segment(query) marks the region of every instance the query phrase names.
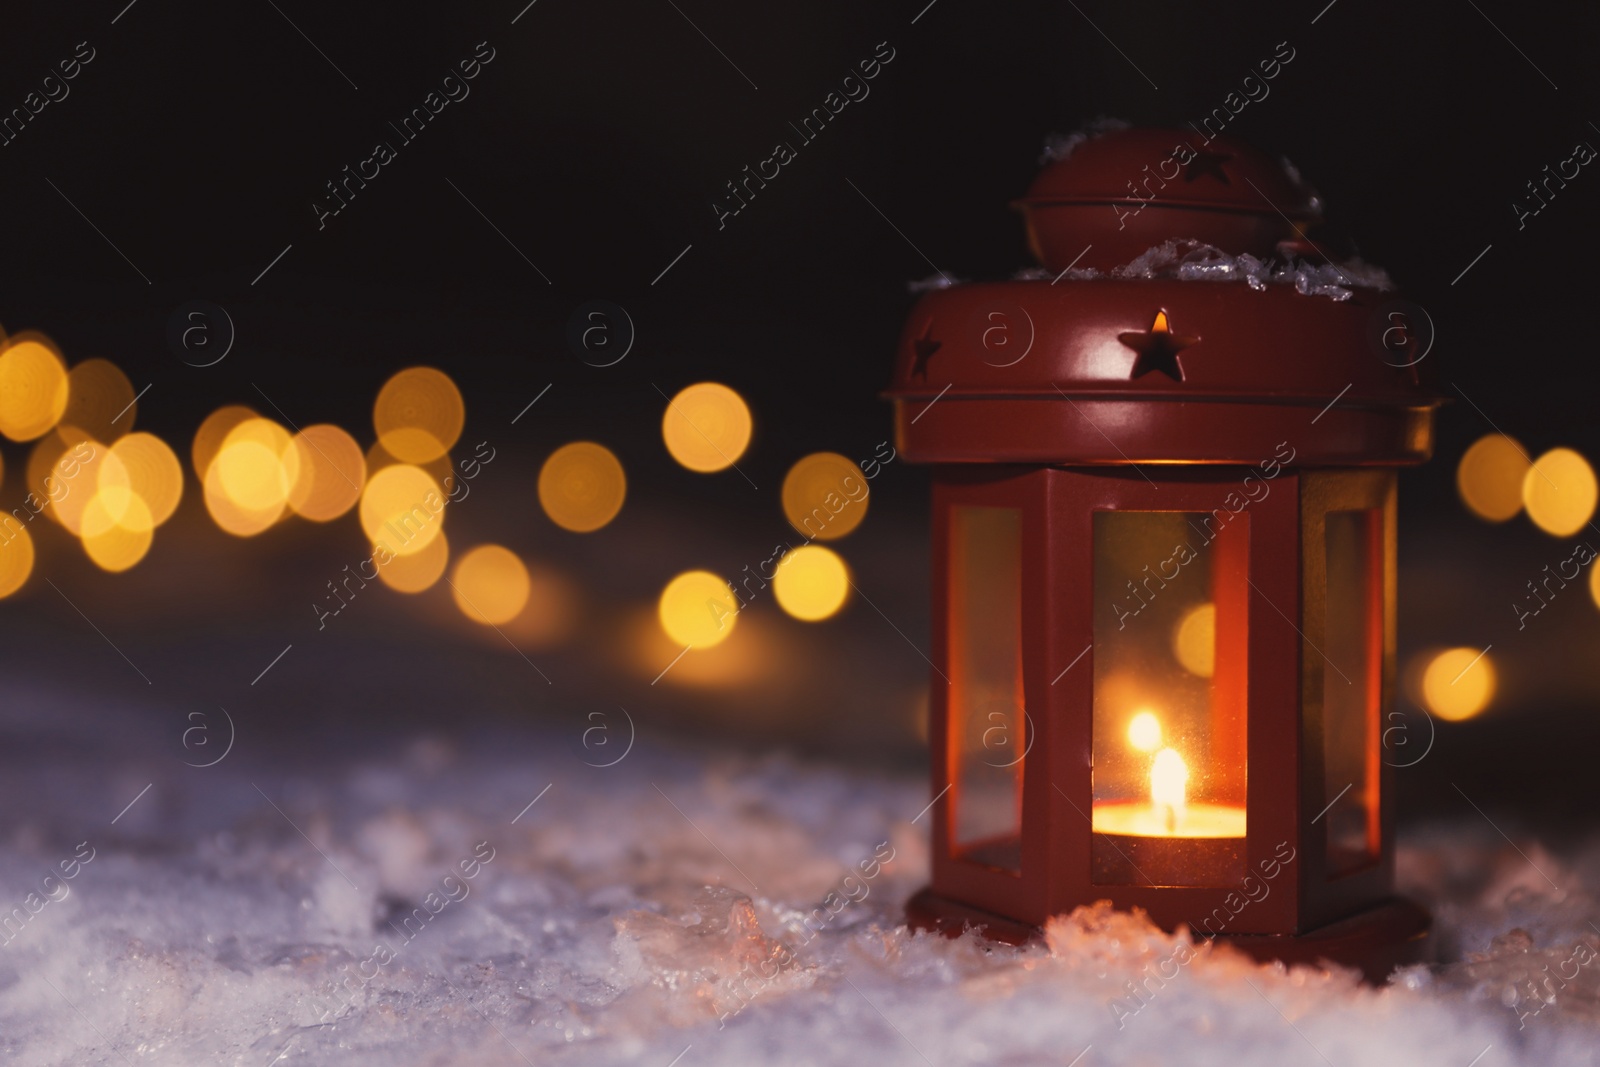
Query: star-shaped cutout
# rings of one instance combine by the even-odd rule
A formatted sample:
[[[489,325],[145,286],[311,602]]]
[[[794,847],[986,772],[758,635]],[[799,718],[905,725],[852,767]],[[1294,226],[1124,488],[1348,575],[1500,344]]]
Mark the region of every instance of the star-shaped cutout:
[[[1223,163],[1232,159],[1233,155],[1201,151],[1183,167],[1183,177],[1186,183],[1194,181],[1203,176],[1214,177],[1225,185],[1231,185],[1230,180],[1222,167]]]
[[[942,342],[931,339],[933,323],[930,318],[921,337],[913,339],[914,364],[912,370],[912,374],[927,379],[927,362],[942,346]]]
[[[1130,373],[1130,380],[1153,371],[1159,371],[1175,381],[1184,381],[1184,375],[1178,357],[1179,352],[1198,343],[1200,338],[1172,334],[1166,311],[1158,311],[1150,330],[1123,332],[1118,335],[1120,342],[1138,352]]]

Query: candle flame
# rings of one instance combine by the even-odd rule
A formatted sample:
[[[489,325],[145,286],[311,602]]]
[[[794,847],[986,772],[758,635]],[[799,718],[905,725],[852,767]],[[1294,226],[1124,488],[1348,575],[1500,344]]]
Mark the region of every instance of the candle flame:
[[[1164,311],[1159,311],[1151,328],[1151,332],[1160,333],[1169,333],[1170,329],[1167,316]]]
[[[1186,785],[1189,775],[1186,763],[1175,749],[1167,747],[1156,754],[1151,771],[1151,799],[1158,816],[1164,816],[1168,833],[1175,833],[1183,817],[1186,799]]]

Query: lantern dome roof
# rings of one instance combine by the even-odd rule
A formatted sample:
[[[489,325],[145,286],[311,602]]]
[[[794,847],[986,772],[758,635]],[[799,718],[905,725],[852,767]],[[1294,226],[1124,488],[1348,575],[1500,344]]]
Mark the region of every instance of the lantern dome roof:
[[[895,405],[898,447],[911,461],[1044,463],[1066,465],[1153,463],[1254,463],[1289,439],[1302,464],[1351,466],[1419,463],[1431,453],[1433,412],[1442,399],[1431,385],[1433,329],[1424,309],[1398,298],[1381,269],[1325,258],[1304,230],[1321,217],[1319,199],[1289,166],[1230,137],[1206,140],[1193,132],[1126,129],[1066,140],[1017,204],[1027,218],[1028,240],[1044,265],[1005,282],[946,285],[926,294],[907,318],[888,395]],[[1131,197],[1125,186],[1138,175],[1141,195],[1151,175],[1149,201]],[[1183,166],[1199,168],[1187,181]]]
[[[1031,248],[1046,268],[1057,271],[1070,265],[1107,269],[1121,265],[1167,237],[1198,239],[1231,254],[1275,255],[1280,243],[1289,243],[1297,254],[1317,256],[1315,248],[1303,240],[1305,229],[1321,220],[1321,200],[1292,165],[1225,134],[1209,139],[1193,130],[1121,128],[1074,135],[1049,147],[1045,165],[1022,197],[1012,203],[1025,216]]]

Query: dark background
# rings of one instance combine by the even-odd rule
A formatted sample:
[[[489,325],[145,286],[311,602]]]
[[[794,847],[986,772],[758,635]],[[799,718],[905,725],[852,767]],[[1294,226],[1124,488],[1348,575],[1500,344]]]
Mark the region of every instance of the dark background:
[[[1440,643],[1495,646],[1502,694],[1483,721],[1441,729],[1441,752],[1400,777],[1411,812],[1460,808],[1449,781],[1525,814],[1569,814],[1592,742],[1600,616],[1576,586],[1524,633],[1509,606],[1530,579],[1571,549],[1520,520],[1489,528],[1455,500],[1453,464],[1492,421],[1536,454],[1559,444],[1595,454],[1590,247],[1598,202],[1586,170],[1519,231],[1512,201],[1581,139],[1593,144],[1595,12],[1550,4],[1160,4],[794,3],[753,5],[707,0],[596,4],[506,2],[415,5],[117,0],[7,11],[0,110],[10,110],[84,40],[97,56],[0,156],[0,324],[47,333],[70,359],[111,357],[142,389],[138,421],[186,454],[195,426],[216,406],[272,399],[295,424],[334,420],[369,442],[371,401],[386,376],[418,362],[447,369],[468,400],[466,443],[490,439],[501,457],[451,527],[452,544],[493,538],[563,569],[593,607],[574,640],[538,658],[548,686],[506,647],[449,617],[448,599],[401,598],[377,588],[328,634],[305,605],[366,548],[354,523],[290,526],[241,543],[208,526],[191,479],[182,511],[133,573],[102,575],[55,529],[27,591],[0,605],[8,671],[171,710],[228,703],[259,745],[291,734],[312,754],[321,734],[409,723],[444,729],[500,714],[566,718],[576,737],[590,708],[628,705],[647,731],[912,764],[926,627],[926,475],[899,463],[873,486],[873,515],[842,548],[877,609],[858,601],[838,621],[810,629],[760,607],[780,647],[759,681],[733,693],[653,686],[607,668],[622,620],[680,568],[754,565],[786,531],[775,492],[789,463],[819,448],[863,459],[889,431],[879,397],[914,280],[940,269],[963,278],[1005,277],[1027,263],[1018,217],[1006,207],[1036,172],[1042,139],[1103,115],[1172,126],[1210,111],[1285,40],[1297,55],[1227,131],[1287,156],[1321,190],[1332,218],[1434,318],[1441,378],[1457,401],[1442,412],[1436,461],[1402,477],[1402,652]],[[737,475],[691,476],[660,447],[662,396],[703,378],[728,382],[751,402],[758,434]],[[608,444],[628,467],[630,500],[618,522],[588,539],[559,532],[537,512],[532,477],[548,451],[580,436]],[[710,203],[885,40],[896,58],[796,161],[721,231]],[[627,360],[602,370],[574,359],[565,339],[573,310],[596,297],[626,307],[639,335]],[[234,351],[214,368],[184,366],[165,341],[174,309],[197,298],[225,306],[238,330]],[[402,147],[388,130],[483,40],[496,57],[414,142]],[[321,231],[310,204],[383,139],[399,156]],[[148,687],[83,624],[89,620],[151,679]],[[245,683],[288,642],[296,649],[257,687]],[[553,388],[515,427],[509,421],[549,383]]]

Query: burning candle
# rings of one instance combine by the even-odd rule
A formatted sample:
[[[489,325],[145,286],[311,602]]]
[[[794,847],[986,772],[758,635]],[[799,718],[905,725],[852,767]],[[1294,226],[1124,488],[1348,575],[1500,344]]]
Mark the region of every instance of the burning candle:
[[[1157,753],[1151,770],[1151,802],[1157,817],[1164,816],[1167,834],[1175,835],[1184,815],[1186,788],[1189,775],[1187,765],[1175,749],[1168,747]]]
[[[1163,746],[1164,732],[1157,714],[1142,709],[1129,722],[1128,744],[1138,752],[1153,753],[1148,771],[1148,799],[1098,801],[1093,806],[1092,829],[1114,844],[1115,872],[1097,859],[1098,882],[1120,884],[1123,880],[1161,885],[1220,885],[1221,873],[1238,859],[1246,834],[1246,810],[1243,805],[1189,800],[1189,782],[1194,775],[1182,752],[1170,745]]]

